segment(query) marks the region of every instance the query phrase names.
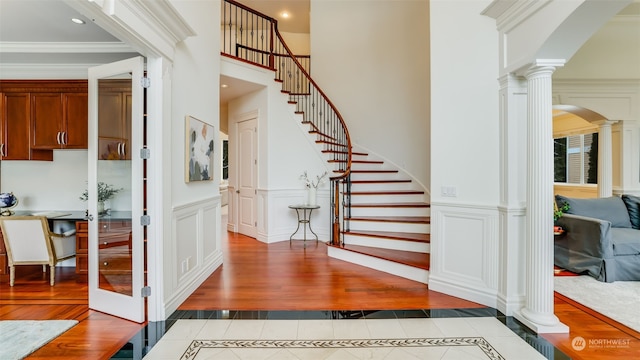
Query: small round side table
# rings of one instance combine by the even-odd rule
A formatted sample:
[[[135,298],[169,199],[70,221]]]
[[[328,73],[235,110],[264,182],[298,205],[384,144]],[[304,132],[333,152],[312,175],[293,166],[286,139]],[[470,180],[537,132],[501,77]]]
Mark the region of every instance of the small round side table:
[[[321,208],[319,205],[313,205],[300,204],[296,205],[289,205],[289,208],[296,210],[298,220],[297,223],[297,227],[294,233],[290,237],[290,245],[295,235],[300,230],[300,224],[303,224],[303,240],[306,247],[307,233],[307,227],[314,236],[317,244],[318,240],[317,234],[312,230],[311,225],[311,215],[313,210]],[[300,239],[294,239],[296,240],[300,240]]]

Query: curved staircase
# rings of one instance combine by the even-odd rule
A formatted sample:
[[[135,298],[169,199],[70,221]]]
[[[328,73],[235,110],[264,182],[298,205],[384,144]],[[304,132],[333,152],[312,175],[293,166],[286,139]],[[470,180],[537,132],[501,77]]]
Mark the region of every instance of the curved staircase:
[[[281,92],[289,96],[288,103],[295,106],[295,114],[301,115],[302,123],[309,125],[309,133],[316,136],[316,141],[334,175],[331,179],[331,209],[332,239],[327,243],[329,256],[372,268],[427,284],[429,273],[430,231],[430,208],[424,190],[399,170],[364,152],[355,152],[344,120],[337,109],[311,77],[308,71],[308,62],[301,63],[302,58],[293,54],[278,31],[276,20],[247,7],[233,0],[224,0],[222,4],[222,55],[231,57],[275,71],[275,81],[281,85]]]

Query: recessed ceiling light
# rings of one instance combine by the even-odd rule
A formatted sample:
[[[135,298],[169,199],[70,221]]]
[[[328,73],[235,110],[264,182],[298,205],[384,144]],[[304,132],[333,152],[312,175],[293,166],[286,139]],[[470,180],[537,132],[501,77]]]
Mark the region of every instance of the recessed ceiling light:
[[[226,84],[221,84],[222,89],[223,88],[227,88],[229,86]]]
[[[287,12],[285,11],[281,13],[282,18],[289,18],[290,14]]]
[[[86,23],[84,20],[77,18],[73,18],[70,20],[76,24],[78,24],[82,25]]]

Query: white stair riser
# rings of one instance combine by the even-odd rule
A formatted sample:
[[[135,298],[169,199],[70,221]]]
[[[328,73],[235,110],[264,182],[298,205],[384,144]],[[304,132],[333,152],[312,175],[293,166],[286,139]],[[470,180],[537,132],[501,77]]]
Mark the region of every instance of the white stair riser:
[[[398,250],[425,253],[430,253],[430,244],[422,242],[409,241],[393,239],[388,239],[364,236],[360,236],[353,234],[344,234],[344,244],[366,246],[378,248]]]
[[[429,271],[377,258],[337,248],[333,247],[328,247],[328,256],[345,261],[388,273],[421,283],[428,284]]]
[[[425,198],[424,194],[387,194],[365,195],[351,194],[351,204],[361,204],[384,203],[425,203]]]
[[[362,221],[357,221],[351,220],[349,223],[349,229],[353,231],[357,230],[366,231],[378,231],[395,232],[418,233],[430,233],[430,224],[399,223],[391,222]]]
[[[358,216],[398,216],[402,217],[413,216],[424,216],[422,217],[430,216],[430,207],[422,207],[408,208],[400,207],[396,208],[384,207],[351,207],[351,215],[355,217]]]

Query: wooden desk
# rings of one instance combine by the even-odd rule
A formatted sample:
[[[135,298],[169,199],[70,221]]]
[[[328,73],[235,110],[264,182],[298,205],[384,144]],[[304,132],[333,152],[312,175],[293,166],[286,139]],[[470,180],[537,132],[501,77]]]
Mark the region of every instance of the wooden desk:
[[[51,222],[55,220],[74,221],[76,225],[76,281],[81,282],[87,282],[88,278],[88,224],[85,211],[16,211],[15,215],[23,216],[36,215],[47,216],[51,226]],[[131,244],[131,212],[111,212],[111,216],[101,216],[98,218],[99,222],[99,230],[103,244],[99,244],[101,249],[113,247],[114,249],[123,245],[130,250]],[[0,230],[0,282],[8,282],[9,276],[8,260],[4,241]]]

